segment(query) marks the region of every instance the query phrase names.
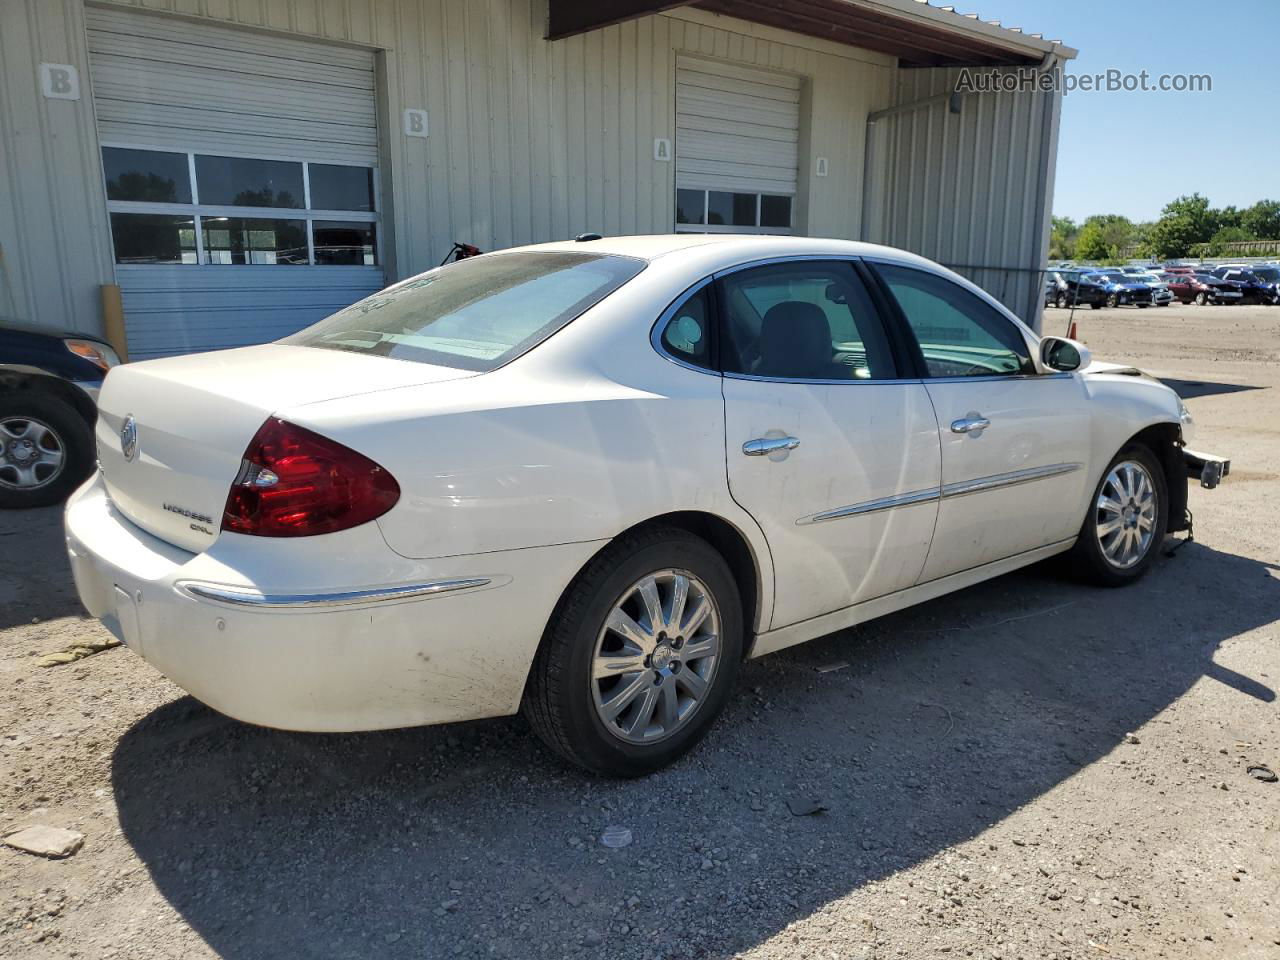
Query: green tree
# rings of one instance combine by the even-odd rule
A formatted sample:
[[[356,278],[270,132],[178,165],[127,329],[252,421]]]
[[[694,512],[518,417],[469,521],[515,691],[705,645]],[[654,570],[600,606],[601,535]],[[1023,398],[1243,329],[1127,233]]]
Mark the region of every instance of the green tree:
[[[1181,196],[1164,207],[1160,218],[1152,227],[1147,242],[1148,252],[1161,259],[1186,257],[1192,245],[1209,242],[1217,229],[1215,213],[1209,207],[1208,200],[1197,192],[1189,196]]]
[[[1076,237],[1079,229],[1076,223],[1068,217],[1053,216],[1052,221],[1049,255],[1050,259],[1072,259],[1075,255]]]
[[[1121,215],[1111,214],[1092,215],[1086,219],[1082,228],[1092,225],[1097,227],[1101,234],[1103,242],[1112,252],[1111,256],[1116,256],[1118,251],[1130,245],[1135,241],[1136,227],[1129,219]]]
[[[1280,201],[1270,200],[1261,200],[1242,212],[1240,225],[1250,234],[1250,239],[1269,240],[1280,239]]]
[[[1116,249],[1108,245],[1102,226],[1091,219],[1081,228],[1076,240],[1075,255],[1078,259],[1095,261],[1109,259],[1116,255]]]

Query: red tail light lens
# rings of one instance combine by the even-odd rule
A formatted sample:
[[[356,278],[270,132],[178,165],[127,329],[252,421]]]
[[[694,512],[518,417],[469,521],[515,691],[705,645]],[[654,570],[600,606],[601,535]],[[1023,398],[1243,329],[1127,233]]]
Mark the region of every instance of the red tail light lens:
[[[221,529],[256,536],[297,537],[341,531],[375,519],[391,509],[401,496],[397,482],[381,465],[336,442],[281,419],[271,418],[260,428],[246,450],[240,471],[227,498]]]

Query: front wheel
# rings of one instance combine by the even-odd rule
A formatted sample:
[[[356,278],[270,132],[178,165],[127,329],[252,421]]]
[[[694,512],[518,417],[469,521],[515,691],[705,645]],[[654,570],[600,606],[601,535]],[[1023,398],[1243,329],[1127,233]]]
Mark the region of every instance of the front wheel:
[[[62,502],[93,470],[94,450],[91,428],[70,404],[56,397],[32,390],[16,390],[0,398],[0,508],[25,508],[47,506]]]
[[[1165,476],[1155,456],[1148,447],[1134,444],[1122,449],[1108,466],[1096,488],[1073,551],[1073,565],[1077,572],[1096,583],[1106,586],[1123,586],[1142,577],[1152,564],[1167,529],[1168,493]]]
[[[1097,301],[1090,302],[1090,309],[1097,310],[1102,308],[1103,304]]]
[[[744,629],[740,595],[732,573],[721,555],[702,539],[678,528],[658,527],[627,534],[602,550],[575,579],[553,613],[530,673],[523,709],[533,729],[557,753],[585,769],[610,776],[637,777],[666,766],[692,748],[707,732],[727,701],[742,657]]]
[[[1119,298],[1115,293],[1108,296],[1106,303],[1108,307],[1114,308],[1119,306]]]
[[[1195,301],[1197,305],[1203,306],[1207,304],[1209,299],[1207,293],[1202,291],[1197,294],[1195,298]]]

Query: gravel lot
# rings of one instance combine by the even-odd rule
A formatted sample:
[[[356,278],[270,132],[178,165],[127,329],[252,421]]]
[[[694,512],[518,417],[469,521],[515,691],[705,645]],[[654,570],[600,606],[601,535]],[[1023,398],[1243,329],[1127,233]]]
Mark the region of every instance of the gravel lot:
[[[7,957],[675,957],[838,958],[966,956],[989,958],[1280,957],[1280,785],[1250,779],[1245,767],[1261,762],[1280,772],[1280,727],[1274,690],[1280,682],[1280,390],[1280,308],[1179,307],[1082,311],[1082,335],[1101,358],[1133,360],[1179,388],[1199,423],[1199,446],[1234,457],[1234,473],[1218,492],[1192,490],[1196,539],[1128,591],[1087,589],[1041,567],[746,665],[736,699],[708,742],[674,768],[637,783],[586,778],[551,759],[519,719],[362,735],[298,735],[245,726],[203,708],[122,647],[46,670],[36,656],[105,633],[80,615],[62,548],[58,510],[0,516],[0,832],[39,822],[83,832],[83,849],[56,862],[0,847],[0,955]],[[629,827],[635,842],[620,850],[601,846],[607,826]],[[1046,330],[1065,331],[1066,311],[1048,310]],[[813,800],[826,811],[798,817],[787,806]]]

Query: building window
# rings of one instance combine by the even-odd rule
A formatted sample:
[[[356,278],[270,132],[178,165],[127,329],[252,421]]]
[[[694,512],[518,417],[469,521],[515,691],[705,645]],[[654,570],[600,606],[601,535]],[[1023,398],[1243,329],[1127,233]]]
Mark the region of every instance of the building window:
[[[374,167],[151,150],[104,145],[102,154],[116,263],[124,265],[151,264],[377,266],[379,220]]]
[[[676,228],[678,232],[730,232],[786,234],[791,232],[793,199],[790,195],[778,195],[741,192],[679,188],[676,192]]]

